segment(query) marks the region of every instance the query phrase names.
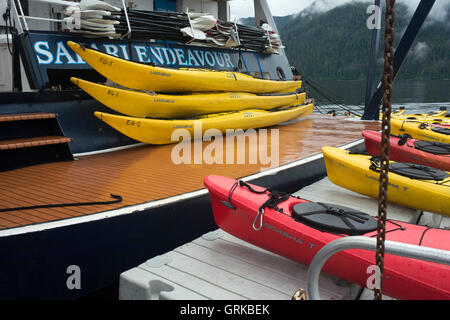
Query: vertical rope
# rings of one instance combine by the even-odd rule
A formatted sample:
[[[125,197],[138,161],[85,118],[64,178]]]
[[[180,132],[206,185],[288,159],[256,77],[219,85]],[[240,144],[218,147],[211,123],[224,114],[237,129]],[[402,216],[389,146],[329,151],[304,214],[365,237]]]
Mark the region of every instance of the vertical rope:
[[[382,123],[381,157],[380,166],[380,177],[379,196],[378,217],[377,236],[376,263],[379,269],[380,275],[379,287],[375,288],[374,297],[375,300],[381,300],[382,296],[384,265],[384,259],[387,209],[387,197],[389,162],[390,137],[391,127],[390,122],[392,107],[391,103],[392,99],[392,85],[394,78],[394,50],[393,46],[394,38],[394,29],[395,15],[394,8],[395,0],[386,0],[385,27],[385,35],[384,39],[385,43],[384,57],[383,88],[382,113],[383,114]]]

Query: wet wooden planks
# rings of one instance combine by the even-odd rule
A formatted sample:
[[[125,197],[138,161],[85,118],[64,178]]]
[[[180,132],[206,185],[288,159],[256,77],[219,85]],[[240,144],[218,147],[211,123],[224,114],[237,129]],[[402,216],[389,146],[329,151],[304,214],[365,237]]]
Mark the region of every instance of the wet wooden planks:
[[[223,164],[207,164],[205,157],[201,164],[194,164],[194,143],[184,145],[186,150],[191,149],[191,164],[175,164],[173,160],[173,152],[176,145],[156,146],[151,145],[98,155],[81,157],[77,161],[43,164],[0,173],[0,208],[10,208],[48,204],[64,203],[108,201],[111,193],[121,195],[124,199],[122,203],[110,205],[103,205],[51,208],[5,212],[0,212],[0,230],[97,213],[129,205],[134,205],[198,190],[203,188],[203,177],[209,174],[225,175],[235,178],[247,176],[268,168],[289,163],[319,153],[323,145],[340,146],[362,138],[361,131],[365,129],[378,130],[380,125],[376,122],[349,121],[341,117],[332,117],[314,114],[297,122],[269,128],[267,155],[271,155],[273,150],[279,149],[279,162],[263,163],[258,154],[256,163],[249,163],[250,155],[255,153],[247,147],[243,150],[239,149],[236,141],[233,145],[223,145]],[[246,154],[246,164],[226,164],[226,151],[233,151],[236,162],[238,151]],[[271,144],[271,138],[274,133],[273,129],[278,129],[279,143]],[[200,142],[202,152],[214,142]],[[184,156],[184,151],[176,153]],[[216,156],[217,149],[211,155]]]
[[[41,137],[37,137],[17,139],[7,140],[0,141],[0,151],[3,150],[19,149],[24,148],[34,147],[47,145],[67,143],[71,142],[71,138],[64,137],[58,136],[45,136]]]

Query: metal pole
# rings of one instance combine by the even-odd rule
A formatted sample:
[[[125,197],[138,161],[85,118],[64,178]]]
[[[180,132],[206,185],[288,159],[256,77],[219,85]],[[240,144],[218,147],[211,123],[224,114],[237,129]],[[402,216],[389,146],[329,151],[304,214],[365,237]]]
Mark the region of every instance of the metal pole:
[[[308,299],[315,300],[319,300],[321,299],[319,291],[319,276],[324,265],[329,258],[340,251],[351,249],[359,249],[375,251],[377,246],[377,239],[359,236],[353,236],[338,239],[326,245],[316,254],[309,267],[307,275],[307,291]],[[399,256],[447,265],[450,265],[450,251],[441,250],[437,249],[408,244],[392,241],[385,241],[385,249],[386,253]]]
[[[122,0],[122,4],[126,19],[128,32],[120,38],[122,39],[127,36],[129,40],[131,37],[131,28],[129,19],[126,5],[124,0]]]
[[[55,5],[70,6],[78,6],[81,4],[78,2],[69,1],[61,0],[28,0],[31,1],[36,2],[47,3]]]
[[[374,84],[376,73],[377,60],[379,49],[379,41],[381,28],[376,27],[372,30],[372,34],[370,54],[366,86],[365,105],[366,109],[369,104],[372,96],[376,88]],[[381,13],[382,11],[381,0],[375,0],[374,5],[381,9],[379,11],[379,16],[376,17],[377,21],[381,21]]]
[[[28,26],[26,21],[27,20],[23,18],[24,14],[20,1],[20,0],[18,1],[19,9],[19,10],[21,14],[23,22],[23,24],[25,27],[26,31],[29,31]],[[24,29],[23,30],[22,22],[20,22],[20,19],[15,2],[15,0],[11,0],[14,7],[15,12],[22,32],[19,34],[23,33]]]
[[[394,80],[403,63],[413,43],[425,20],[432,8],[436,0],[421,0],[395,52],[394,75]],[[382,90],[383,90],[382,80],[381,79],[376,91],[371,98],[369,105],[365,109],[362,119],[365,120],[378,120],[379,118],[380,106],[383,94]]]
[[[259,28],[259,24],[260,20],[265,20],[276,33],[280,36],[276,24],[274,20],[271,12],[266,0],[254,0],[255,19],[255,23]],[[281,47],[280,47],[279,51],[280,55],[285,56],[285,52],[283,48]],[[280,42],[281,46],[282,46],[281,39],[280,37]]]

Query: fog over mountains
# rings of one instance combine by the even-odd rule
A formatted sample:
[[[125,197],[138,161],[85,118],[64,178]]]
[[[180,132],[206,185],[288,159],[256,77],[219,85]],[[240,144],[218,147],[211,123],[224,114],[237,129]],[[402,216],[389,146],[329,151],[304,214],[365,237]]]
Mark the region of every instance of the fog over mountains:
[[[368,7],[374,1],[346,0],[318,0],[301,12],[287,16],[275,18],[281,37],[286,48],[286,52],[291,64],[296,66],[301,73],[314,79],[362,79],[366,77],[368,65],[368,58],[370,49],[371,31],[367,27],[367,19],[371,16],[367,12]],[[399,79],[450,79],[450,1],[444,0],[438,0],[430,15],[421,30],[398,76]],[[419,1],[415,0],[396,1],[396,22],[395,27],[396,35],[395,44],[397,45],[410,20]],[[383,58],[383,39],[381,39],[378,62],[379,77],[381,77]],[[253,19],[241,19],[241,23],[253,24]],[[381,29],[384,34],[384,22]]]

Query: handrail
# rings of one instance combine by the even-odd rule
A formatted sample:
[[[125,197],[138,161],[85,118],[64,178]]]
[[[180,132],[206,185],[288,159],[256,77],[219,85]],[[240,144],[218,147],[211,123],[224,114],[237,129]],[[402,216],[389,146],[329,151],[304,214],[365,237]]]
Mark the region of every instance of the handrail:
[[[23,24],[25,27],[26,31],[29,31],[28,25],[25,18],[23,17],[25,16],[23,10],[22,6],[20,1],[17,1],[17,3],[19,7],[20,15],[22,16]],[[19,14],[16,7],[15,0],[12,0],[12,1],[14,4],[15,11],[17,15],[18,20],[20,23],[20,19]],[[23,31],[23,27],[21,22],[20,24],[22,29],[22,33]]]
[[[80,4],[79,2],[63,0],[31,0],[29,1],[37,2],[46,3],[54,5],[71,6],[79,6]]]
[[[129,19],[128,14],[127,8],[124,0],[122,0],[122,4],[125,16],[126,19],[128,32],[121,37],[121,39],[125,38],[126,36],[129,40],[131,37],[131,32],[132,32]]]
[[[17,7],[16,4],[16,0],[12,0],[11,2],[20,27],[19,34],[23,34],[24,30],[29,31],[29,26],[28,28],[27,20],[35,20],[64,23],[66,21],[63,19],[57,19],[25,15],[20,1],[17,1]],[[51,5],[74,6],[80,6],[79,2],[68,1],[64,0],[29,0],[36,2],[47,3]],[[130,38],[132,32],[125,2],[124,0],[121,0],[127,24],[128,32],[121,37],[121,39],[126,37]]]
[[[376,250],[376,240],[377,239],[359,236],[354,236],[337,239],[333,241],[325,246],[316,254],[309,267],[307,275],[307,291],[308,299],[315,300],[320,300],[321,298],[319,292],[319,278],[321,270],[328,259],[335,254],[343,250],[354,249],[360,249],[374,251]],[[402,243],[394,241],[385,241],[385,252],[389,254],[410,258],[431,262],[450,265],[450,251],[424,247],[420,246]]]

